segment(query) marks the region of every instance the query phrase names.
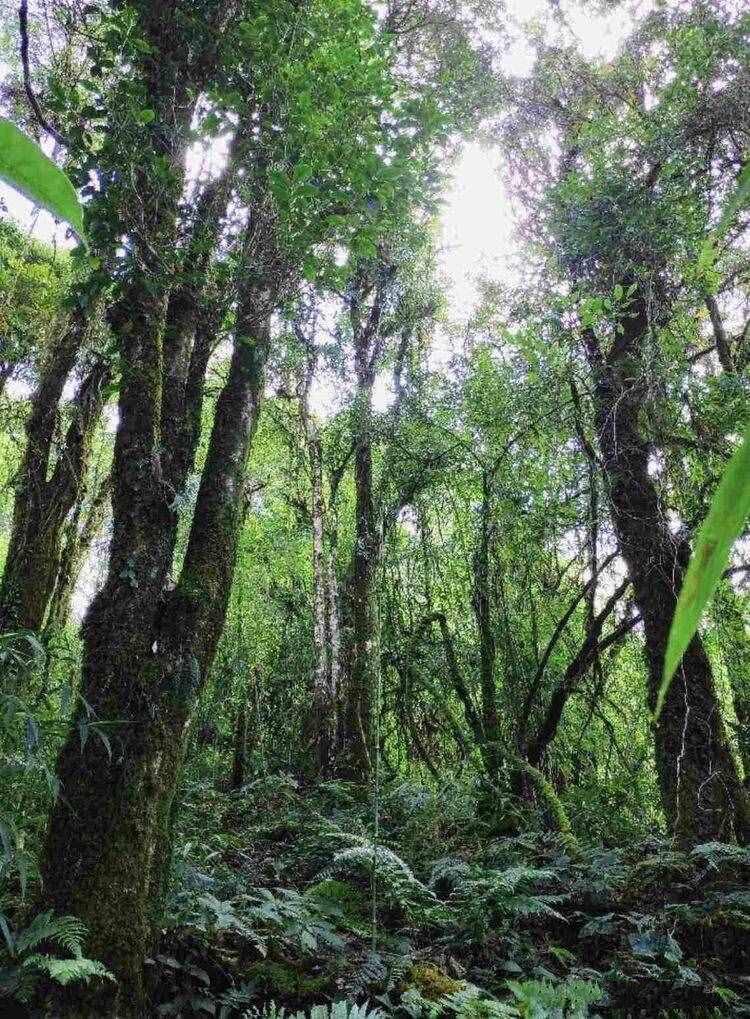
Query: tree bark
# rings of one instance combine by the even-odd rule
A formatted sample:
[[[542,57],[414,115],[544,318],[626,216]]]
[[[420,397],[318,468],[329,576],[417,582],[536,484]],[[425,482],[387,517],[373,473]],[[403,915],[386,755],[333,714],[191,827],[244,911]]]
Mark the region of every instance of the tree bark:
[[[27,442],[14,504],[13,522],[0,593],[0,629],[18,628],[35,631],[42,630],[58,574],[64,526],[84,487],[95,429],[101,414],[111,370],[105,361],[96,362],[83,380],[71,405],[71,420],[50,477],[49,472],[59,401],[81,344],[84,324],[79,322],[71,326],[70,335],[60,347],[45,371],[32,401],[32,408],[26,428]]]
[[[83,500],[80,496],[74,513],[67,526],[54,590],[51,598],[46,626],[48,632],[58,631],[64,628],[69,621],[72,600],[79,577],[89,551],[103,524],[110,501],[111,489],[111,477],[109,473],[100,484],[84,516],[83,513]]]
[[[46,903],[59,912],[78,915],[89,927],[89,952],[109,965],[119,984],[62,990],[52,1010],[55,1015],[141,1017],[146,1015],[143,963],[158,927],[169,847],[169,825],[189,714],[218,640],[232,573],[247,451],[258,412],[271,309],[258,301],[258,289],[249,285],[238,312],[236,340],[228,381],[220,397],[183,568],[176,589],[168,590],[177,532],[175,449],[192,409],[183,401],[184,416],[166,432],[165,326],[178,249],[180,208],[191,124],[197,100],[217,58],[217,46],[236,3],[211,4],[202,41],[185,35],[182,4],[138,4],[141,31],[149,46],[140,68],[154,122],[143,133],[144,149],[124,177],[132,193],[125,226],[130,236],[125,277],[109,318],[119,348],[122,373],[112,487],[113,529],[107,580],[90,607],[83,628],[82,701],[56,765],[63,792],[53,809],[41,861]],[[97,720],[111,722],[111,749],[93,733],[82,752],[80,734],[90,723],[89,710]]]
[[[490,572],[490,550],[492,534],[492,524],[490,516],[490,481],[485,473],[482,482],[483,494],[480,515],[479,541],[474,556],[472,601],[479,641],[480,684],[483,740],[485,762],[490,778],[496,781],[502,761],[500,723],[497,708],[497,694],[495,680],[496,647],[491,615]]]
[[[300,417],[310,470],[313,588],[313,676],[311,708],[307,727],[312,745],[316,775],[321,776],[331,773],[336,745],[337,719],[338,621],[330,615],[336,612],[336,600],[331,588],[335,581],[332,564],[329,560],[326,539],[326,509],[323,485],[322,447],[320,433],[309,406],[310,393],[317,362],[317,353],[314,337],[307,337],[299,327],[296,332],[304,347],[306,356],[305,371],[300,398]]]
[[[651,327],[646,296],[638,289],[629,310],[623,316],[607,354],[590,331],[585,335],[587,353],[594,375],[595,418],[615,530],[632,581],[645,632],[648,673],[648,706],[653,711],[660,686],[665,650],[678,595],[691,554],[688,540],[670,531],[667,515],[649,470],[649,445],[640,432],[640,414],[645,400],[646,382],[639,359]],[[747,801],[727,739],[711,666],[699,635],[694,636],[673,681],[655,729],[655,754],[662,804],[670,828],[683,844],[736,837],[744,841],[750,837],[750,818]]]
[[[368,314],[364,316],[362,300],[370,288],[366,281],[355,281],[350,307],[350,315],[354,344],[356,382],[357,386],[353,417],[354,425],[355,537],[350,580],[352,632],[350,663],[340,744],[340,766],[343,773],[354,779],[363,779],[371,770],[374,756],[373,705],[379,689],[380,663],[380,630],[375,588],[381,552],[381,537],[376,510],[373,477],[373,389],[377,363],[383,344],[380,323],[385,295],[385,278],[374,289],[374,294]]]
[[[81,387],[82,399],[74,406],[79,422],[72,425],[54,477],[46,482],[59,400],[81,346],[88,323],[83,311],[77,310],[38,387],[27,427],[28,440],[14,508],[14,520],[0,595],[0,630],[12,628],[42,630],[59,569],[63,526],[81,491],[92,435],[102,410],[102,395],[109,377],[105,364],[95,365]],[[163,336],[150,352],[161,364],[152,368],[163,373],[161,434],[169,435],[176,430],[182,441],[164,444],[159,453],[160,484],[175,500],[192,465],[194,445],[194,415],[183,415],[184,404],[194,378],[192,360],[197,353],[200,388],[206,368],[195,340],[205,315],[200,298],[207,296],[206,279],[234,179],[240,134],[235,139],[226,167],[219,178],[207,186],[199,200],[195,221],[181,264],[179,285],[171,291],[164,311],[165,289],[171,288],[171,275],[164,264],[155,307],[157,328],[164,322]],[[176,85],[171,92],[159,66],[147,61],[146,67],[154,92],[163,105],[169,106],[169,128],[154,146],[170,159],[176,183],[184,178],[182,159],[195,100],[188,71],[189,54],[172,52],[173,46],[179,51],[179,35],[170,41],[170,71]],[[137,221],[139,231],[147,224],[151,231],[146,250],[155,280],[160,262],[154,251],[165,251],[168,261],[177,247],[175,187],[166,204],[171,211],[154,210],[154,217]],[[119,305],[110,312],[116,333],[118,323],[128,331],[131,302],[138,300],[138,293],[126,288]],[[148,10],[144,21],[148,32],[161,41],[168,17]],[[166,233],[159,239],[169,246],[160,249],[155,234],[165,225]],[[147,193],[140,188],[133,202],[141,209],[139,194]],[[204,61],[216,45],[212,40]],[[201,69],[194,67],[193,75],[200,78]]]

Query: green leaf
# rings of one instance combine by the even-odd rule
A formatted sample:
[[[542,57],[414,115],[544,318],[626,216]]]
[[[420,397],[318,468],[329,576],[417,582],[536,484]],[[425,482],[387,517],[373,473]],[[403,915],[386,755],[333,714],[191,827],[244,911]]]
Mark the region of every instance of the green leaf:
[[[670,632],[665,658],[662,680],[655,709],[655,718],[659,716],[674,673],[699,624],[702,613],[716,587],[726,565],[732,545],[742,531],[750,510],[750,422],[742,443],[731,458],[712,500],[708,515],[702,525],[680,594]]]
[[[146,108],[140,111],[137,115],[137,120],[141,125],[146,125],[154,121],[156,115],[154,109]]]
[[[70,180],[43,152],[35,142],[28,138],[10,121],[0,117],[0,177],[35,203],[44,207],[56,217],[69,223],[79,238],[86,243],[82,208]]]

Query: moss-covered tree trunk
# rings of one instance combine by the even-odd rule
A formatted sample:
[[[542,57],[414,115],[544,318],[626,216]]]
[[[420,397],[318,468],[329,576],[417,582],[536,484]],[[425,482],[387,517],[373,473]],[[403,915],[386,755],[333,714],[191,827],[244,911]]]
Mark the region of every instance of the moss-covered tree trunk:
[[[113,529],[107,580],[91,606],[83,627],[82,695],[89,708],[79,706],[57,766],[62,792],[53,809],[41,861],[46,904],[60,912],[78,915],[90,929],[90,954],[104,960],[117,977],[117,986],[70,989],[50,1008],[60,1016],[145,1016],[144,962],[159,916],[172,804],[189,713],[203,670],[212,655],[225,602],[208,574],[227,575],[227,547],[243,497],[239,480],[256,410],[245,393],[257,385],[255,327],[238,335],[230,378],[222,395],[180,584],[171,593],[169,585],[177,533],[177,498],[193,459],[205,368],[209,357],[198,340],[194,301],[179,300],[179,267],[189,263],[179,245],[181,204],[191,124],[200,94],[215,65],[224,28],[237,4],[207,3],[204,20],[190,22],[180,1],[166,5],[133,4],[144,45],[133,73],[139,75],[154,119],[139,132],[139,150],[110,153],[124,187],[133,189],[124,225],[129,237],[119,291],[108,317],[120,354],[121,382],[112,478]],[[90,709],[95,718],[113,723],[108,746],[93,733],[82,750],[77,730],[88,723]],[[258,322],[257,303],[252,295],[250,323]]]
[[[606,353],[591,332],[586,333],[587,352],[594,375],[595,418],[615,531],[634,586],[635,599],[643,620],[648,671],[648,706],[654,708],[660,684],[666,645],[678,595],[690,556],[690,544],[683,536],[673,534],[649,468],[649,444],[642,435],[640,417],[645,399],[647,377],[642,364],[643,345],[651,329],[646,298],[637,290]],[[750,837],[750,819],[747,802],[727,738],[710,662],[700,637],[694,637],[675,676],[655,730],[655,753],[662,803],[670,828],[683,843]]]
[[[82,917],[90,931],[90,953],[104,960],[120,980],[117,999],[107,985],[91,993],[77,991],[60,1008],[60,1015],[145,1016],[144,962],[158,924],[171,846],[170,829],[173,801],[184,750],[189,719],[221,633],[233,575],[237,540],[243,512],[245,467],[251,439],[258,419],[269,332],[269,297],[256,295],[240,316],[228,381],[220,396],[183,567],[175,589],[165,594],[166,563],[163,556],[164,533],[170,530],[167,504],[148,476],[141,481],[138,513],[116,477],[123,465],[116,461],[115,518],[121,529],[112,553],[113,568],[86,621],[83,696],[99,718],[121,720],[111,736],[112,754],[93,735],[82,754],[76,726],[86,718],[80,710],[57,764],[63,793],[53,812],[42,863],[47,900],[55,909]],[[160,576],[137,590],[123,573],[123,536],[130,557],[147,556],[150,548],[154,563],[161,563]]]

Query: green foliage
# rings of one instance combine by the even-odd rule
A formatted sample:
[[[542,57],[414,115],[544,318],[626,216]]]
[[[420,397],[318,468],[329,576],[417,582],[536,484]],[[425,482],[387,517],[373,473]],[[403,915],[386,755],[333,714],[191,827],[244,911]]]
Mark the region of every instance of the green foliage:
[[[72,261],[69,256],[27,236],[13,222],[2,220],[0,226],[0,381],[13,376],[27,382],[34,377],[34,372],[47,358],[56,339],[55,328],[72,278]]]
[[[443,1016],[454,1016],[458,1019],[502,1019],[519,1015],[516,1009],[509,1005],[496,1000],[472,985],[467,986],[442,996],[435,1000],[426,997],[415,989],[409,989],[401,996],[400,1008],[413,1019],[439,1019]]]
[[[558,1016],[573,1019],[584,1019],[591,1015],[590,1007],[600,1001],[604,996],[603,990],[595,984],[577,980],[572,980],[555,986],[543,981],[509,981],[508,985],[518,1003],[519,1015],[532,1019],[553,1019]]]
[[[669,802],[659,783],[709,762],[710,777],[687,806],[707,826],[715,814],[703,809],[721,759],[750,773],[746,565],[738,562],[701,634],[711,672],[705,688],[725,754],[703,754],[702,734],[660,743],[643,692],[679,661],[746,515],[750,442],[738,449],[711,512],[706,505],[745,422],[750,339],[738,316],[747,306],[745,99],[746,29],[735,2],[662,4],[637,14],[621,53],[585,59],[552,4],[528,30],[507,25],[493,0],[374,4],[353,0],[240,4],[219,33],[208,15],[229,5],[178,3],[56,4],[51,30],[35,37],[34,88],[71,141],[66,164],[84,196],[94,259],[64,258],[0,223],[0,374],[32,385],[82,319],[86,339],[54,405],[39,419],[11,384],[0,406],[0,543],[9,535],[26,426],[47,432],[34,499],[65,482],[79,436],[77,386],[100,339],[160,402],[138,455],[120,455],[144,421],[128,421],[128,392],[101,428],[107,451],[118,428],[112,535],[154,539],[118,564],[81,633],[97,713],[77,697],[82,656],[75,636],[0,634],[0,873],[3,911],[21,917],[53,800],[64,809],[53,765],[75,707],[72,760],[91,751],[128,798],[131,750],[146,769],[151,735],[185,739],[185,770],[155,809],[170,814],[171,883],[164,914],[149,902],[161,937],[146,965],[154,1015],[298,1019],[583,1017],[595,1014],[741,1015],[748,1002],[748,848],[717,841],[742,827],[729,819],[688,848],[668,844]],[[500,145],[510,204],[518,214],[518,277],[484,285],[468,322],[441,275],[439,207],[463,130]],[[222,443],[237,471],[223,487],[205,472],[210,434],[227,439],[216,399],[227,378],[225,352],[238,327],[237,310],[248,295],[272,320],[267,379],[236,411],[243,422],[267,396],[251,444]],[[108,976],[82,953],[83,930],[44,913],[16,935],[5,920],[9,992]],[[233,498],[213,553],[223,579],[184,618],[171,611],[171,586],[204,519],[195,513],[199,495]],[[171,668],[172,623],[182,643],[201,639],[211,668],[191,669],[199,701],[177,720],[149,676]],[[178,491],[170,482],[169,402],[194,385],[201,434],[193,471]],[[647,628],[650,583],[668,576],[704,518],[665,663],[654,661],[672,611]],[[233,152],[226,213],[202,260],[189,260],[196,211],[221,174],[226,146]],[[121,663],[115,619],[134,597],[144,674],[97,676],[96,662]],[[506,31],[525,33],[534,63],[524,74],[505,73]],[[347,752],[359,726],[378,752],[378,775],[352,768]],[[200,408],[200,380],[177,377],[200,359],[189,346],[198,334],[213,347]],[[645,490],[651,523],[633,538],[617,527]],[[107,562],[97,546],[75,600],[82,610]],[[331,760],[317,760],[314,731],[322,716],[337,730]],[[246,742],[242,790],[228,791],[231,755]],[[174,364],[174,316],[185,311],[185,346]],[[222,323],[216,329],[203,315],[225,285]],[[372,641],[357,638],[362,607],[372,610]],[[352,677],[357,654],[368,675],[360,690]],[[611,465],[625,451],[634,457],[619,475]],[[77,528],[84,501],[65,518]]]
[[[438,912],[438,902],[432,891],[415,876],[409,865],[392,850],[382,845],[373,845],[367,838],[340,831],[329,831],[328,837],[332,843],[350,842],[355,843],[335,852],[332,861],[321,873],[322,878],[338,877],[353,878],[365,883],[374,881],[378,895],[386,904],[402,910],[409,916],[419,915],[428,917]]]

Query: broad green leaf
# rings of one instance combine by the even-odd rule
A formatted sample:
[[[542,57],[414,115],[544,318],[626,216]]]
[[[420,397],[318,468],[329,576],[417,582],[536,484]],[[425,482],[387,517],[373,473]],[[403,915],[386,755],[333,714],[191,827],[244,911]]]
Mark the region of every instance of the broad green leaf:
[[[698,627],[703,610],[713,593],[726,565],[732,545],[742,531],[750,510],[750,426],[749,422],[741,446],[736,450],[727,467],[712,500],[709,512],[699,532],[695,549],[679,596],[666,650],[662,680],[654,713],[658,718],[675,670]]]
[[[69,223],[79,238],[85,242],[82,208],[70,180],[42,151],[36,143],[27,137],[10,121],[0,117],[0,177],[35,203],[44,207],[56,217]]]

